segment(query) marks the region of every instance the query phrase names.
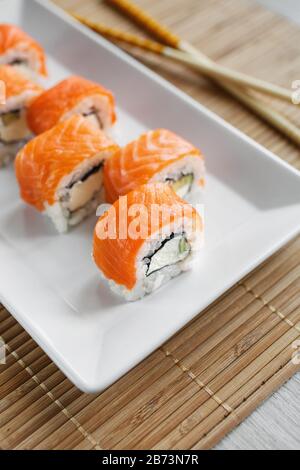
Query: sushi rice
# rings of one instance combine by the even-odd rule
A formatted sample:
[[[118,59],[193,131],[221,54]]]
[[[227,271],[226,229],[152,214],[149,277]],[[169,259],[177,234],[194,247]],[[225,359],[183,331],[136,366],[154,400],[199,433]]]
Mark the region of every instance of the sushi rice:
[[[31,101],[42,92],[42,88],[30,80],[12,66],[7,65],[0,67],[0,79],[5,83],[6,99],[6,103],[0,106],[0,167],[8,164],[13,159],[20,148],[31,138],[32,134],[27,124],[26,117],[26,109]]]
[[[63,179],[57,191],[57,202],[51,205],[46,202],[44,212],[46,216],[50,217],[59,233],[63,233],[67,232],[69,227],[77,225],[89,215],[96,212],[97,207],[103,202],[103,192],[102,183],[103,179],[102,175],[104,154],[100,153],[93,158],[83,162],[81,165]]]
[[[45,54],[43,49],[39,43],[15,25],[7,24],[0,24],[0,66],[5,65],[10,65],[31,79],[39,81],[40,77],[45,77],[47,74]]]
[[[203,244],[203,226],[201,217],[195,210],[183,200],[166,184],[158,183],[144,185],[122,197],[99,219],[94,232],[94,238],[93,257],[102,277],[107,280],[111,289],[129,301],[137,300],[157,289],[182,272],[190,269],[198,258],[199,252]],[[159,219],[155,220],[159,226],[154,230],[153,226],[148,227],[149,231],[145,238],[141,237],[136,239],[128,233],[126,239],[117,232],[116,237],[103,238],[103,229],[112,220],[120,220],[125,214],[122,207],[125,198],[129,215],[131,204],[142,203],[148,215],[148,220],[152,217],[151,212],[154,205],[161,207],[171,216],[170,221],[165,223]],[[134,219],[126,216],[129,228]],[[120,256],[121,263],[115,263]]]
[[[175,239],[173,232],[170,233],[169,227],[165,227],[163,233],[157,233],[157,238],[159,235],[159,240],[153,240],[146,241],[138,255],[135,266],[138,280],[133,289],[129,289],[119,284],[112,280],[108,280],[111,290],[128,301],[136,301],[151,293],[182,273],[193,268],[198,258],[199,251],[203,245],[203,238],[201,233],[193,233],[192,226],[186,233],[182,234],[182,224],[187,229],[189,225],[186,220],[179,220]],[[181,240],[186,240],[188,248],[185,252],[181,253],[177,246],[180,244],[172,246],[166,255],[161,257],[158,269],[149,274],[147,260],[152,256],[161,252],[163,246],[172,245],[172,240],[176,239]],[[101,276],[106,279],[104,275]]]
[[[50,130],[36,137],[31,141],[18,153],[15,165],[17,178],[23,200],[51,218],[59,233],[65,232],[71,227],[78,224],[91,213],[96,213],[96,208],[103,200],[103,191],[102,187],[103,179],[102,173],[105,159],[118,149],[117,145],[101,131],[96,129],[92,124],[81,116],[77,115],[55,126]]]
[[[204,161],[197,158],[193,155],[187,155],[179,161],[176,161],[168,166],[159,173],[155,174],[150,181],[151,183],[160,182],[165,182],[169,184],[177,194],[178,196],[188,200],[191,195],[197,191],[199,191],[201,186],[200,182],[204,181],[204,174],[205,172]]]
[[[32,103],[28,110],[27,116],[28,124],[33,133],[37,135],[50,129],[58,123],[68,119],[72,116],[78,114],[83,116],[98,129],[108,132],[116,120],[114,97],[110,91],[98,84],[78,76],[70,76],[44,92]]]

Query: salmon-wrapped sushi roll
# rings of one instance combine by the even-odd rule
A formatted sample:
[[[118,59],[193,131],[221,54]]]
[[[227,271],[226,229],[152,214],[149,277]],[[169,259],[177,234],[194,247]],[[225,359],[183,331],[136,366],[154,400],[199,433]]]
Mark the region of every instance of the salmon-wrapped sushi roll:
[[[42,77],[47,75],[45,56],[44,51],[40,44],[19,28],[17,26],[8,24],[0,24],[0,64],[9,64],[17,68],[21,68],[26,73],[34,77],[41,75]]]
[[[112,126],[116,119],[114,98],[112,93],[98,84],[77,76],[71,76],[46,91],[37,99],[32,104],[28,111],[28,123],[31,129],[35,134],[39,134],[48,130],[59,122],[69,118],[71,115],[80,114],[93,124],[99,129],[106,131]]]
[[[96,211],[97,206],[102,200],[102,172],[104,160],[117,150],[117,145],[102,132],[80,116],[73,116],[68,120],[61,123],[32,140],[18,153],[15,164],[16,174],[20,189],[21,196],[25,202],[35,207],[39,211],[46,213],[53,221],[59,232],[65,232],[69,227],[77,224],[90,214]]]
[[[127,301],[136,300],[151,292],[182,272],[190,268],[201,248],[203,237],[203,229],[202,220],[196,210],[190,205],[179,197],[168,185],[161,183],[143,185],[121,197],[99,218],[94,231],[93,253],[94,260],[102,275],[108,281],[112,290],[123,296]]]
[[[20,71],[16,70],[10,65],[0,66],[0,80],[4,82],[5,100],[5,104],[0,106],[0,167],[5,165],[14,157],[21,146],[25,144],[27,140],[31,137],[31,132],[27,125],[26,118],[26,109],[31,101],[44,90],[36,84],[23,75]]]
[[[204,160],[200,151],[187,141],[173,133],[164,129],[157,129],[146,133],[142,135],[136,140],[123,147],[111,158],[106,162],[104,174],[104,182],[107,200],[112,203],[121,195],[123,195],[142,184],[156,182],[165,182],[171,185],[177,194],[184,198],[188,197],[195,189],[204,185]]]

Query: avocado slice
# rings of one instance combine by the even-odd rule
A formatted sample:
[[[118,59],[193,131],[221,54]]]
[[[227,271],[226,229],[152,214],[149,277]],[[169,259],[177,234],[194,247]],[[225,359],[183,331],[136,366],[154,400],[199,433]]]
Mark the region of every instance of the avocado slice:
[[[194,174],[186,174],[188,175],[183,175],[177,180],[173,182],[171,182],[171,185],[173,189],[180,197],[184,197],[190,190],[192,186],[194,178]]]
[[[179,242],[179,253],[180,255],[185,254],[185,253],[190,251],[190,245],[185,237],[182,237]]]

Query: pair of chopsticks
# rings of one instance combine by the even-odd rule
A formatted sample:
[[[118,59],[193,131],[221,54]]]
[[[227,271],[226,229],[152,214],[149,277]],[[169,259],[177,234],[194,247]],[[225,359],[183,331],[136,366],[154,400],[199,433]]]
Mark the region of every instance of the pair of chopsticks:
[[[142,38],[134,34],[125,32],[94,22],[79,15],[71,14],[79,21],[95,31],[109,38],[119,41],[159,54],[190,66],[207,76],[238,100],[298,145],[300,144],[300,129],[283,115],[253,95],[250,90],[255,90],[276,98],[292,103],[290,90],[247,75],[222,66],[213,61],[188,42],[184,41],[158,22],[130,0],[106,0],[106,2],[117,8],[153,35],[159,42]]]

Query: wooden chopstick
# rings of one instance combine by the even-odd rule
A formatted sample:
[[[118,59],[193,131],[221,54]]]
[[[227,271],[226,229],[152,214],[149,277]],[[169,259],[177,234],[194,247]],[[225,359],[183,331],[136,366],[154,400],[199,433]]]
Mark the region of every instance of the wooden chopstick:
[[[103,35],[116,40],[121,41],[126,43],[158,54],[162,54],[166,46],[158,42],[140,37],[134,34],[130,33],[111,27],[102,24],[98,22],[97,23],[81,16],[81,15],[71,13],[73,17],[93,30]],[[176,50],[175,50],[177,52],[181,52]]]
[[[79,21],[101,34],[130,44],[173,59],[182,63],[187,64],[200,71],[208,77],[221,79],[241,85],[247,86],[271,96],[285,100],[291,103],[291,91],[284,88],[249,76],[222,66],[208,62],[199,57],[195,58],[195,54],[187,53],[151,40],[141,38],[134,34],[123,32],[117,29],[109,27],[100,23],[96,23],[79,15],[74,15]]]
[[[182,40],[181,38],[169,31],[167,27],[161,24],[147,13],[137,6],[130,0],[105,0],[110,4],[117,7],[135,22],[144,28],[166,45],[191,54],[210,65],[214,64],[213,61],[188,42]],[[213,81],[247,107],[253,112],[292,141],[300,146],[300,132],[299,128],[283,115],[257,99],[246,88],[235,86],[226,82],[214,78]]]
[[[107,3],[116,7],[126,14],[126,16],[130,18],[139,25],[141,25],[155,37],[162,42],[167,45],[176,49],[181,49],[180,45],[181,41],[178,36],[169,31],[167,27],[161,24],[151,16],[131,1],[127,0],[106,0]]]
[[[166,56],[171,57],[179,61],[189,64],[211,78],[222,79],[236,84],[240,86],[246,87],[286,101],[291,104],[292,103],[291,90],[273,84],[256,78],[240,72],[235,71],[231,69],[212,62],[207,61],[194,52],[193,54],[177,50],[169,47],[165,47],[163,53]]]
[[[118,8],[129,16],[137,23],[141,25],[145,28],[157,38],[170,47],[164,50],[163,54],[193,65],[211,77],[221,78],[231,82],[231,81],[241,86],[255,89],[267,94],[287,101],[292,104],[291,96],[292,92],[288,89],[248,75],[220,65],[202,54],[200,55],[198,50],[191,48],[189,44],[183,41],[177,36],[168,30],[166,26],[162,25],[136,5],[130,0],[105,0],[110,4]],[[173,49],[178,49],[192,55],[192,57],[180,55]]]

